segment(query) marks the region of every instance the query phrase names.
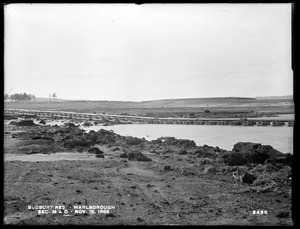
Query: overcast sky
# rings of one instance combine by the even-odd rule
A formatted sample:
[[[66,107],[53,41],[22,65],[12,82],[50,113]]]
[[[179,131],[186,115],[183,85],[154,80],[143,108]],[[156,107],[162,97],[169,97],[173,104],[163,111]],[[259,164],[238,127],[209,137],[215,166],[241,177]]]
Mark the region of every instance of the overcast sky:
[[[17,93],[24,92],[34,94],[38,97],[48,97],[50,93],[55,92],[59,98],[74,99],[144,101],[157,99],[235,96],[249,97],[293,94],[293,73],[291,67],[291,4],[153,4],[149,5],[117,4],[11,4],[5,6],[5,34],[4,71],[5,93]]]

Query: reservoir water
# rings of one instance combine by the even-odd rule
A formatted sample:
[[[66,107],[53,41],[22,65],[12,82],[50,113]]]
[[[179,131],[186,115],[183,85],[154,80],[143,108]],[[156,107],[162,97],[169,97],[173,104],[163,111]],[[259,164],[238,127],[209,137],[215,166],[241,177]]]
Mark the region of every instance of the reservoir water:
[[[283,126],[274,127],[272,126],[243,126],[201,125],[181,125],[159,124],[122,124],[124,125],[106,126],[97,126],[83,127],[86,131],[93,130],[97,131],[100,129],[113,130],[115,133],[126,136],[131,136],[153,140],[163,136],[165,137],[169,136],[181,139],[189,139],[194,141],[198,146],[207,145],[220,147],[222,149],[231,150],[236,142],[251,142],[260,143],[264,145],[269,145],[283,153],[293,153],[293,127]]]

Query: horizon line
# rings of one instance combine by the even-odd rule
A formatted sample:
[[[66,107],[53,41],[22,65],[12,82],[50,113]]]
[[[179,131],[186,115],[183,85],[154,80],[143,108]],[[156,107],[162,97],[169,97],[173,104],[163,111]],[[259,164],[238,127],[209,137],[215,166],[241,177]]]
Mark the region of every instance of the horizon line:
[[[289,96],[293,97],[295,95],[270,95],[266,96],[258,96],[252,97],[234,96],[228,96],[204,97],[178,98],[170,98],[160,99],[142,100],[138,101],[122,100],[106,100],[88,99],[71,99],[61,98],[57,97],[55,100],[77,101],[95,101],[116,102],[151,102],[156,101],[175,100],[182,100],[209,99],[231,99],[229,98],[236,99],[255,99],[259,98],[276,97],[285,97]],[[36,99],[45,99],[49,100],[51,98],[47,97],[36,97]]]

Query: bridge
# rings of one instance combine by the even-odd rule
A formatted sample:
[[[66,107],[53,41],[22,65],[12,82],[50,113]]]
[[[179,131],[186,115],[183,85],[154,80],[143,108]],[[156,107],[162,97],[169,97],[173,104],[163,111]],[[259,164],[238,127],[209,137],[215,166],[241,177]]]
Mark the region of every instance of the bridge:
[[[156,124],[172,124],[195,125],[220,125],[243,126],[283,126],[294,126],[294,121],[292,120],[262,119],[264,118],[259,119],[255,118],[256,119],[247,118],[249,119],[225,118],[221,119],[203,118],[202,119],[196,118],[159,118],[138,116],[118,115],[106,114],[84,113],[71,112],[59,111],[44,111],[36,110],[14,109],[5,109],[4,112],[5,115],[28,116],[37,116],[41,118],[62,119],[69,119],[83,121],[111,122],[124,123],[129,122],[133,123]]]

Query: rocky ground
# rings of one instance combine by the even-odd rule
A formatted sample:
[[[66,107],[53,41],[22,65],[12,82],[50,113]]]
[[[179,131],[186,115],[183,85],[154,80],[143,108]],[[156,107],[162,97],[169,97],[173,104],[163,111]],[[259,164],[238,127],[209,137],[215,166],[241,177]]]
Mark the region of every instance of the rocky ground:
[[[71,122],[63,126],[34,125],[31,120],[22,121],[12,120],[4,127],[4,224],[43,225],[197,225],[293,225],[291,208],[292,204],[291,193],[291,167],[292,155],[283,154],[269,146],[253,143],[236,143],[231,152],[205,145],[197,146],[193,141],[170,138],[162,138],[152,141],[131,137],[126,137],[104,130],[85,132]],[[36,210],[29,210],[28,206],[44,205],[63,206],[71,211],[75,205],[95,206],[104,205],[116,206],[107,214],[38,214]],[[58,158],[62,151],[65,157]],[[234,171],[237,179],[232,178]]]

